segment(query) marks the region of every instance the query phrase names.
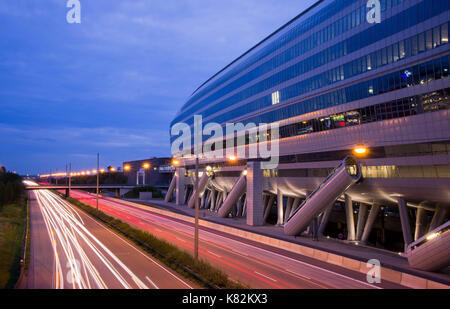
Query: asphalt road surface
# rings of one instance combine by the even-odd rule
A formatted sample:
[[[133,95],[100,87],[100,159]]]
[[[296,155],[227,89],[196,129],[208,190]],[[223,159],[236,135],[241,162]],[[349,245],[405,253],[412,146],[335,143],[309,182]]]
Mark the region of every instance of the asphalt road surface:
[[[198,287],[160,263],[120,236],[105,227],[84,213],[78,210],[54,193],[44,190],[31,193],[34,198],[31,203],[30,209],[31,225],[31,257],[29,269],[21,287],[27,289],[189,289]]]
[[[253,243],[230,235],[200,227],[199,257],[227,273],[233,279],[257,289],[361,289],[400,288],[403,287],[384,281],[380,284],[369,284],[366,279],[366,275],[305,257],[275,249],[269,246]],[[149,207],[130,202],[107,198],[100,198],[99,203],[99,209],[110,215],[152,234],[173,244],[186,251],[193,253],[193,234],[194,229],[191,223],[179,220],[153,212]],[[93,207],[96,205],[95,197],[84,192],[72,191],[72,196]]]

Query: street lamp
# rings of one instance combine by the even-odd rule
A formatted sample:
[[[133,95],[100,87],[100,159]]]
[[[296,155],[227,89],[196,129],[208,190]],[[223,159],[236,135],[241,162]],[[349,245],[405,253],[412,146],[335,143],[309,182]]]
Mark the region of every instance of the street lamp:
[[[98,206],[99,190],[99,174],[101,173],[97,173],[97,182],[96,199],[96,206],[98,212]],[[97,155],[97,171],[99,171],[99,152]]]
[[[144,163],[143,168],[147,170],[151,168],[149,167],[151,167],[149,163]]]
[[[196,155],[195,172],[195,185],[194,189],[195,195],[195,220],[194,251],[194,258],[198,261],[199,241],[199,194],[198,190],[199,184],[199,161],[198,154]]]

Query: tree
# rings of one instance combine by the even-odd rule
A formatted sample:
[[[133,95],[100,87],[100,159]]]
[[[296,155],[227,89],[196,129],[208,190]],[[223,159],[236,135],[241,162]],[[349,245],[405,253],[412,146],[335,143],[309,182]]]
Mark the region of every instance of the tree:
[[[6,199],[5,194],[5,186],[3,182],[0,182],[0,209],[2,208],[5,203]]]
[[[5,189],[5,199],[7,204],[14,202],[16,198],[16,196],[13,183],[9,182],[8,182]]]

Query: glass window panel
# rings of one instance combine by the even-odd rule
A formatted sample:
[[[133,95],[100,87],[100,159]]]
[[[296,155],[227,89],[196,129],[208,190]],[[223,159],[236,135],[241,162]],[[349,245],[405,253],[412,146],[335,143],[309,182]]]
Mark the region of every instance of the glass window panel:
[[[418,54],[418,36],[414,36],[413,38],[412,36],[411,43],[411,56],[414,56]]]
[[[440,33],[440,27],[436,27],[434,28],[433,39],[433,47],[435,48],[440,45],[441,40]]]
[[[443,25],[442,24],[441,33],[441,40],[442,44],[444,44],[448,43],[448,25],[447,23]]]
[[[434,31],[430,30],[426,32],[426,48],[427,50],[431,50],[433,47],[433,32]]]
[[[395,45],[394,43],[393,50],[393,58],[394,62],[397,62],[399,59],[399,45],[397,42]]]
[[[426,34],[422,33],[418,35],[418,49],[419,53],[424,52],[425,50],[425,35]]]

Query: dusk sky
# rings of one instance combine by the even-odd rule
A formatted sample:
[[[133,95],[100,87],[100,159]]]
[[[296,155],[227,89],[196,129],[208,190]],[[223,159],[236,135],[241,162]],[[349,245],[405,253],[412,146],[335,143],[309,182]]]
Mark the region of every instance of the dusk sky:
[[[66,0],[0,0],[0,165],[23,174],[45,173],[64,170],[66,163],[71,162],[74,170],[96,168],[96,152],[101,152],[102,165],[121,166],[123,161],[141,159],[158,156],[170,156],[169,127],[170,122],[192,92],[207,79],[275,30],[315,2],[311,0],[129,0],[81,0],[81,24],[68,24],[66,20]]]

